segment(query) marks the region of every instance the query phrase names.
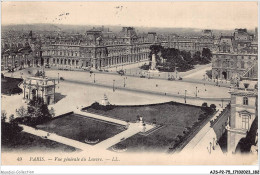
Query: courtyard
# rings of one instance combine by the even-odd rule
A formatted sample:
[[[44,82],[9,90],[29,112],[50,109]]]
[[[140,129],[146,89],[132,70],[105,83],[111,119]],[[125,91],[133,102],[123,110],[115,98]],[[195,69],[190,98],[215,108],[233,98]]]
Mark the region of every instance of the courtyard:
[[[171,146],[171,148],[178,142],[180,137],[183,137],[189,133],[193,133],[195,129],[203,124],[205,120],[206,120],[212,116],[214,111],[209,108],[205,108],[173,102],[167,102],[167,103],[148,105],[126,106],[113,106],[109,107],[109,110],[104,110],[96,108],[91,107],[84,108],[85,111],[94,113],[115,118],[126,121],[134,122],[137,120],[137,116],[142,117],[145,123],[152,123],[163,126],[147,135],[137,134],[119,143],[126,146],[128,152],[147,152],[151,151],[160,152],[167,152]]]
[[[194,83],[175,81],[170,81],[159,79],[144,79],[139,77],[123,76],[107,73],[100,73],[90,74],[89,72],[75,71],[65,71],[50,69],[46,69],[46,75],[50,78],[64,77],[64,81],[56,81],[56,92],[60,97],[55,104],[48,106],[54,108],[56,116],[73,111],[78,108],[89,106],[94,102],[100,102],[105,93],[110,103],[114,105],[137,105],[128,109],[123,107],[119,110],[112,110],[108,115],[126,121],[135,121],[138,114],[144,117],[145,122],[152,123],[156,120],[156,123],[164,126],[147,135],[136,134],[119,143],[127,146],[127,152],[136,151],[138,150],[167,152],[171,146],[171,148],[178,142],[180,137],[184,137],[188,130],[197,122],[200,115],[204,113],[200,106],[206,100],[200,99],[187,99],[187,103],[192,105],[184,105],[184,97],[174,97],[163,94],[168,93],[184,95],[184,88],[187,88],[187,96],[196,96],[196,88]],[[52,133],[85,143],[85,140],[89,138],[93,140],[97,139],[101,142],[123,131],[121,127],[79,116],[64,117],[55,119],[38,127],[39,130],[43,130]],[[229,97],[228,88],[212,86],[212,85],[197,83],[197,95],[201,97],[208,97],[213,98],[218,97]],[[7,111],[8,116],[15,113],[15,109],[25,105],[22,94],[11,96],[7,96],[3,95],[2,102],[2,108]],[[34,75],[37,69],[32,68],[19,71],[13,73],[14,77],[21,78],[25,78]],[[175,101],[174,105],[167,103],[161,106],[151,105],[153,107],[140,107],[143,105],[155,104],[168,102]],[[217,100],[210,100],[207,105],[214,103],[218,108],[222,103]],[[14,108],[8,108],[8,104],[14,104]],[[124,87],[136,90],[137,91],[129,91]],[[196,124],[203,125],[203,120]],[[113,92],[113,79],[115,89]],[[155,93],[161,93],[164,95],[159,95]],[[146,92],[156,92],[153,94]],[[210,117],[209,113],[206,118]]]

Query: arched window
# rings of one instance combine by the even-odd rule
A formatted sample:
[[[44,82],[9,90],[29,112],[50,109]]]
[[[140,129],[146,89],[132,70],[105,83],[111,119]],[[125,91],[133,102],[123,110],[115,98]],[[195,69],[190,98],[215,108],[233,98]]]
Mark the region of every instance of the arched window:
[[[243,105],[248,105],[248,97],[243,97]]]

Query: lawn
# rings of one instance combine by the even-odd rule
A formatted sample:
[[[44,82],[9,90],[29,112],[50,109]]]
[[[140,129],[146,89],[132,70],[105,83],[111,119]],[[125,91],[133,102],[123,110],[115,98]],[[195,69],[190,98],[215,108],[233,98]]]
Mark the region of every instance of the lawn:
[[[85,140],[96,141],[98,138],[99,142],[111,137],[123,131],[124,130],[122,126],[112,124],[97,120],[83,116],[74,114],[70,114],[65,116],[64,116],[53,120],[43,124],[37,126],[37,128],[51,133],[55,133],[58,135],[62,136],[85,143]]]
[[[31,134],[23,132],[19,132],[12,141],[6,142],[5,143],[2,139],[2,151],[5,152],[13,151],[32,152],[36,152],[41,151],[46,152],[44,151],[51,152],[73,152],[77,150],[77,149],[57,142],[46,139],[42,139],[41,137],[35,136]]]
[[[116,118],[123,120],[132,122],[136,121],[138,115],[143,117],[143,120],[146,122],[152,123],[156,121],[156,123],[165,126],[160,129],[154,132],[147,136],[143,136],[139,134],[133,136],[119,143],[127,146],[127,152],[135,151],[133,152],[154,151],[167,152],[171,146],[171,148],[178,146],[176,144],[184,141],[188,134],[192,134],[196,128],[202,124],[207,119],[212,115],[214,111],[209,108],[204,108],[202,107],[173,102],[169,102],[167,103],[150,105],[128,106],[112,106],[105,108],[100,107],[93,105],[84,109],[88,111],[98,113]]]
[[[5,78],[1,78],[1,93],[7,95],[13,94],[22,93],[22,89],[18,87],[18,84],[24,80],[19,78],[14,78],[6,77]]]

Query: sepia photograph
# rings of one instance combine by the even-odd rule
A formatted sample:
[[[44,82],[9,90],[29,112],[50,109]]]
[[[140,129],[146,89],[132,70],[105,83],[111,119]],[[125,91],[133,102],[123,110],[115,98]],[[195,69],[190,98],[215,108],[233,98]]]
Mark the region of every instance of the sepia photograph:
[[[124,2],[120,1],[1,1],[1,165],[159,165],[258,165],[258,1],[225,1],[192,1],[188,2],[174,1],[159,2],[135,1]],[[248,170],[238,170],[218,172],[207,171],[211,174],[259,174],[259,168]],[[36,172],[14,171],[13,174],[34,174]],[[1,171],[1,173],[10,175],[11,171]]]

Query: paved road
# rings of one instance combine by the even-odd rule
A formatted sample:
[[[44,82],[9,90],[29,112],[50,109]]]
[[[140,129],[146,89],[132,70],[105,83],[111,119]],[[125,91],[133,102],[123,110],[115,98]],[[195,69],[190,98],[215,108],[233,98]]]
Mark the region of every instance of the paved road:
[[[185,95],[179,94],[168,93],[148,90],[138,89],[131,88],[125,87],[121,87],[115,86],[115,91],[120,90],[125,91],[129,91],[138,93],[151,94],[151,95],[166,96],[182,98],[184,99],[185,97]],[[101,87],[108,88],[112,90],[113,90],[113,85],[103,84],[99,83],[95,83],[83,81],[71,80],[66,80],[64,81],[76,84],[83,84],[91,86],[96,86]],[[221,101],[225,102],[230,101],[230,98],[217,98],[211,97],[213,98],[200,97],[190,96],[186,95],[186,99],[190,99],[203,100],[209,102],[217,102],[215,101],[223,102]]]

